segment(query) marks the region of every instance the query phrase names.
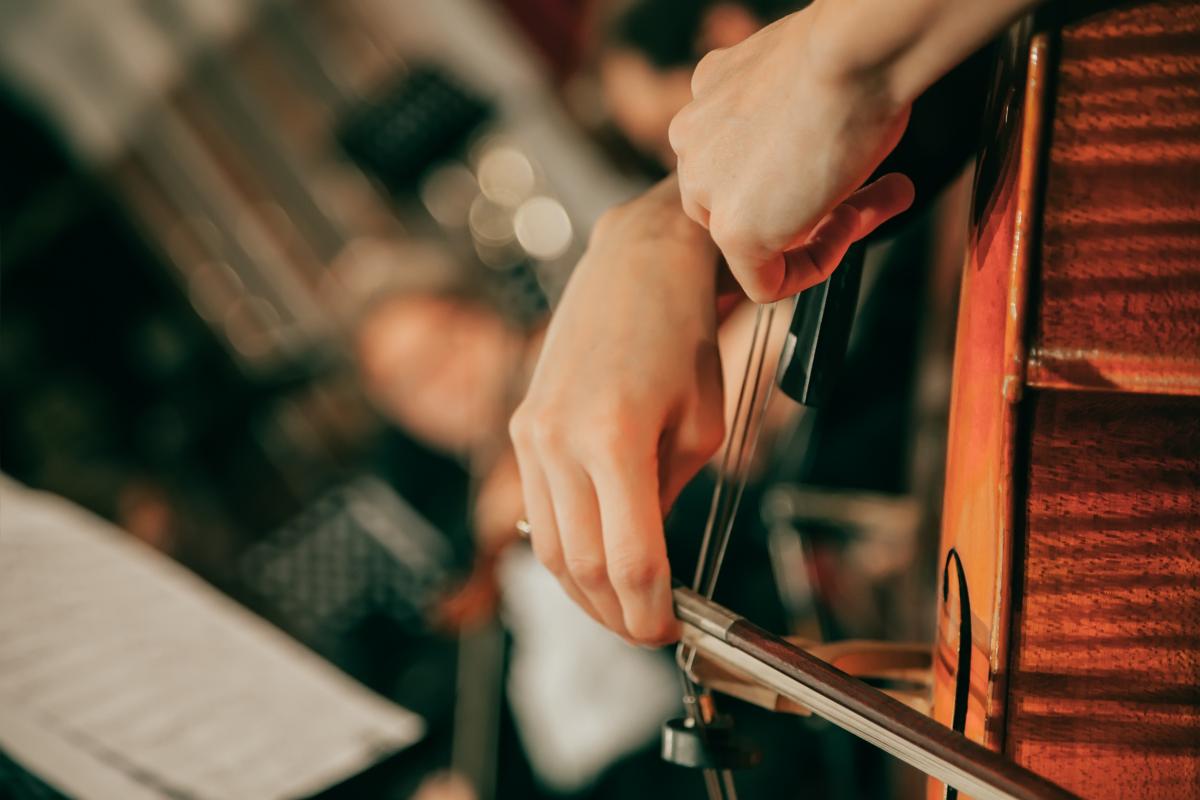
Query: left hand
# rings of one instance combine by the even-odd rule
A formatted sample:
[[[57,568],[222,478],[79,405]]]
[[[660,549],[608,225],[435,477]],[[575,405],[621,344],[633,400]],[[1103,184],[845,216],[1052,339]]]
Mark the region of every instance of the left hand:
[[[825,279],[838,264],[849,245],[912,204],[913,186],[905,176],[890,174],[855,192],[897,143],[907,124],[909,106],[892,101],[884,83],[868,71],[839,72],[812,29],[822,3],[773,23],[734,47],[710,52],[695,69],[692,82],[694,100],[671,121],[670,142],[677,155],[680,192],[684,210],[696,223],[706,226],[747,296],[763,304],[790,296]]]

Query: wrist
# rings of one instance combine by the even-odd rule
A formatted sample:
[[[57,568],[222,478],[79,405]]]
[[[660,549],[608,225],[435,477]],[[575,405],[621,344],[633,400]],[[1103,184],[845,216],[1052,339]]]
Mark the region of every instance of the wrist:
[[[693,220],[685,213],[680,195],[678,173],[673,172],[652,190],[663,191],[669,200],[660,206],[661,216],[656,222],[662,232],[676,242],[692,249],[707,260],[711,259],[715,265],[719,252],[708,230]]]
[[[832,92],[850,102],[865,103],[878,110],[881,117],[888,118],[908,107],[918,94],[910,90],[898,78],[905,55],[915,47],[916,35],[906,36],[904,31],[895,31],[886,47],[874,46],[857,30],[861,22],[849,4],[835,0],[815,0],[808,8],[791,16],[788,21],[795,25],[806,58],[805,69]]]
[[[855,4],[838,0],[815,0],[809,8],[793,16],[810,15],[808,25],[812,66],[844,85],[869,87],[876,101],[897,112],[907,107],[931,84],[1018,18],[1044,0],[991,0],[971,2],[960,0],[911,0],[902,4],[889,0],[861,0]]]

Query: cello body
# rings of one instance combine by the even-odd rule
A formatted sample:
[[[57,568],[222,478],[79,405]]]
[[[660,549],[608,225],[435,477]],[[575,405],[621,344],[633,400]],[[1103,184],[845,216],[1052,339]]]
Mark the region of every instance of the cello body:
[[[1009,32],[993,89],[990,138],[980,157],[957,331],[940,561],[942,579],[934,660],[934,718],[1084,798],[1200,798],[1200,2],[1155,2],[1123,5],[1053,6]],[[929,797],[942,797],[943,785],[930,781]]]

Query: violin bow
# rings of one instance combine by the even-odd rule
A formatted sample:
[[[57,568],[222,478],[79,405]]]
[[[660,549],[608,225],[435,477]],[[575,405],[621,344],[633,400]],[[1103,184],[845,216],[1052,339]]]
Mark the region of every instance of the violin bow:
[[[777,304],[757,308],[750,348],[732,424],[724,448],[691,588],[674,588],[675,613],[683,624],[683,636],[675,654],[684,690],[685,719],[670,722],[664,727],[663,756],[672,762],[703,768],[709,800],[732,800],[737,796],[730,768],[752,764],[755,758],[733,737],[727,721],[717,715],[710,690],[698,684],[691,671],[698,653],[747,677],[751,681],[796,703],[946,784],[982,800],[1067,800],[1075,795],[884,693],[711,601],[713,596],[774,384],[805,407],[817,407],[824,401],[844,357],[859,292],[865,245],[856,242],[830,278],[799,296],[774,381],[767,378],[767,355]]]

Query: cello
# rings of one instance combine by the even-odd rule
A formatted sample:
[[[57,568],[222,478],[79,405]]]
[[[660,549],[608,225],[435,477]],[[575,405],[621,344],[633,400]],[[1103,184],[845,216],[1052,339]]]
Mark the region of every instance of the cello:
[[[1182,0],[1130,5],[1064,4],[1048,7],[1013,26],[1002,43],[991,96],[987,142],[978,161],[956,341],[942,535],[937,633],[931,658],[931,718],[710,601],[713,569],[690,590],[676,589],[676,612],[684,624],[684,671],[702,685],[700,662],[718,665],[716,686],[775,705],[801,705],[930,774],[929,797],[1028,798],[1200,798],[1200,5]],[[800,298],[781,369],[784,384],[804,402],[836,366],[857,292],[855,265]],[[689,703],[690,729],[668,730],[663,755],[716,769],[733,746],[705,702]]]

